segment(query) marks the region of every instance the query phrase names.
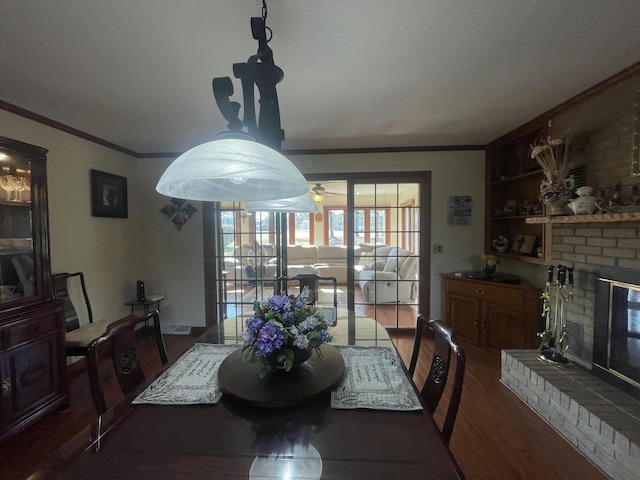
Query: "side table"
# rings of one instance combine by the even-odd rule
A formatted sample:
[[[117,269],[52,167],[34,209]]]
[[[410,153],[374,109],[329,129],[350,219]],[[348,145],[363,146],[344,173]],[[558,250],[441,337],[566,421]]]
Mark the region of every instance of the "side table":
[[[161,307],[161,302],[165,299],[166,295],[164,294],[150,294],[146,296],[144,301],[140,301],[136,299],[129,301],[125,305],[131,306],[131,314],[135,313],[136,308],[142,308],[144,311],[144,315],[146,315],[151,311],[156,310],[160,311]]]

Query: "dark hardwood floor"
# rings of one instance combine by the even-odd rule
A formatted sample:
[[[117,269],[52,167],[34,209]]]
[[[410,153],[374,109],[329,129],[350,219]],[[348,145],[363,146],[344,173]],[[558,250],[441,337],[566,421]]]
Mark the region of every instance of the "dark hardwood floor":
[[[561,480],[573,479],[602,480],[608,478],[505,387],[499,382],[500,372],[499,352],[488,352],[464,345],[467,356],[467,370],[460,410],[451,441],[451,448],[468,480],[497,479],[520,479]],[[51,414],[0,447],[0,479],[25,479],[44,460],[95,418],[95,413],[83,360],[70,367],[70,409]],[[165,339],[170,362],[177,359],[188,347],[193,340],[190,336],[168,335]],[[405,362],[409,359],[413,341],[412,333],[396,331],[392,335]],[[118,401],[121,395],[112,377],[108,361],[100,373],[112,386],[107,389],[107,399],[110,403]],[[145,369],[160,368],[154,349],[150,341],[145,347],[141,360]],[[428,351],[420,361],[416,375],[418,383],[424,378],[430,355]],[[436,422],[442,421],[440,408],[436,413]],[[430,478],[427,471],[424,478]]]

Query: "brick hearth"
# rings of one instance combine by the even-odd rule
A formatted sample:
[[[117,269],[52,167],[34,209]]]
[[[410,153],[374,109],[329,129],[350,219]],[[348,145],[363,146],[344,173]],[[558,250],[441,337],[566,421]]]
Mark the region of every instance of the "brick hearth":
[[[503,350],[501,380],[507,386],[588,458],[615,480],[640,480],[640,402],[600,379],[578,365],[558,366],[538,361],[536,350]]]

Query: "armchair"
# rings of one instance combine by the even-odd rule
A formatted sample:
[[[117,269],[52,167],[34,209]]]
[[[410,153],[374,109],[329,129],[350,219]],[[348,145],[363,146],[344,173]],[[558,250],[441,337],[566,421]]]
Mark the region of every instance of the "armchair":
[[[370,265],[360,271],[358,279],[365,301],[371,303],[385,303],[410,302],[414,300],[414,285],[416,278],[418,262],[418,256],[411,252],[397,247],[381,247],[376,249]]]

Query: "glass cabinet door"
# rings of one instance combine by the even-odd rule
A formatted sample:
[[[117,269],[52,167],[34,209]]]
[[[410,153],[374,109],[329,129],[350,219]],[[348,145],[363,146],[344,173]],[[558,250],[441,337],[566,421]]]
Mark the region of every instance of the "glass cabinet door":
[[[36,293],[36,283],[34,267],[34,239],[32,205],[32,162],[27,156],[0,148],[0,304],[4,304],[29,297],[33,297]]]

